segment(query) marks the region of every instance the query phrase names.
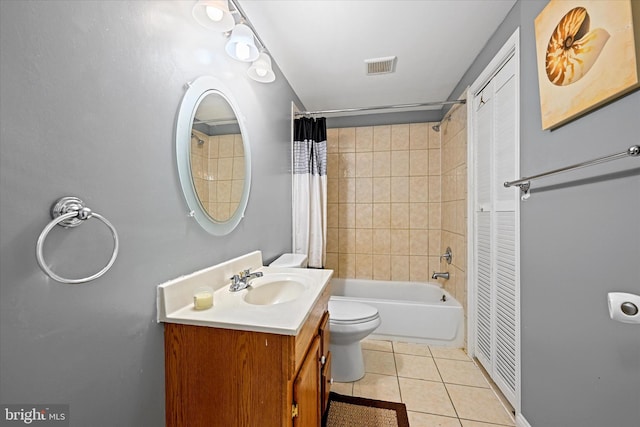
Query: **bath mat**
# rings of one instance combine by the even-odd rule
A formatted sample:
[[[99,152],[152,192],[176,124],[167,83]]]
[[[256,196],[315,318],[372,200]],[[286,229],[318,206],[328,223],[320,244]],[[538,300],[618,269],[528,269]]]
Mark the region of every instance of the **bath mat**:
[[[330,394],[329,405],[323,421],[323,427],[409,427],[408,417],[405,404],[342,395],[332,392]]]

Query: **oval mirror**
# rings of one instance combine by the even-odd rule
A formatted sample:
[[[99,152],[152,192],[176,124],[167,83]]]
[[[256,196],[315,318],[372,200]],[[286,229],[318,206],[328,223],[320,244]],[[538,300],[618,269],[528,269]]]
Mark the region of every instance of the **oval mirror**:
[[[182,188],[191,214],[205,230],[214,235],[225,235],[232,231],[242,219],[248,200],[251,176],[251,166],[248,136],[236,103],[228,90],[220,81],[212,77],[205,76],[197,79],[189,85],[179,110],[176,131],[176,143],[178,171]]]

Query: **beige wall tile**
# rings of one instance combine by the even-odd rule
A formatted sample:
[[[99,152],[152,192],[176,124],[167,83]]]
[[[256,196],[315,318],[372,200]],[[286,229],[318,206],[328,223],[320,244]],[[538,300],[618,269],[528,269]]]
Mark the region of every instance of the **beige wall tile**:
[[[428,265],[428,257],[419,255],[413,255],[409,257],[410,267],[410,281],[426,282],[430,281],[431,273],[425,266]]]
[[[365,279],[372,279],[373,275],[373,262],[372,264],[373,259],[371,254],[366,254],[356,253],[356,278]]]
[[[355,238],[356,239],[355,252],[358,254],[371,254],[373,250],[373,233],[372,229],[356,229]]]
[[[409,176],[395,176],[391,178],[391,182],[390,197],[392,203],[409,202],[409,189],[410,191],[409,182]]]
[[[346,278],[355,278],[356,268],[355,270],[356,264],[356,258],[354,253],[340,253],[338,258],[339,260],[339,277]]]
[[[428,152],[428,164],[429,162],[428,171],[429,175],[441,175],[441,155],[440,157],[441,151],[438,149],[430,149]]]
[[[391,203],[391,228],[393,229],[408,228],[409,224],[409,203]]]
[[[335,128],[327,129],[327,153],[339,153],[339,129]]]
[[[243,139],[241,134],[235,134],[234,137],[234,157],[244,157],[244,146]]]
[[[356,177],[373,177],[373,152],[358,152],[355,156],[356,162],[355,173]]]
[[[391,125],[391,150],[409,150],[410,146],[410,131],[409,133],[410,128],[408,124],[402,124],[398,125]]]
[[[441,178],[438,176],[429,176],[429,202],[440,202],[441,198]]]
[[[409,201],[413,203],[421,203],[429,201],[429,178],[426,176],[413,176],[409,178]]]
[[[338,274],[339,266],[338,257],[338,253],[327,253],[326,255],[325,268],[329,269],[334,271],[334,276],[339,278]]]
[[[358,203],[356,204],[355,221],[355,228],[367,228],[369,229],[373,227],[373,204]]]
[[[409,255],[409,230],[405,229],[395,229],[390,231],[390,254],[395,255]]]
[[[338,158],[339,162],[339,178],[345,178],[356,177],[356,153],[340,153]]]
[[[375,126],[373,129],[373,147],[374,151],[390,151],[391,147],[391,125],[385,125],[383,126]]]
[[[356,234],[355,233],[355,229],[351,229],[339,228],[339,254],[355,254],[356,241],[355,238]]]
[[[356,144],[356,152],[369,152],[373,150],[373,127],[357,127],[355,136]]]
[[[327,178],[327,202],[328,204],[333,203],[338,203],[339,199],[338,198],[339,192],[338,187],[339,189],[338,184],[339,184],[338,179],[332,178]]]
[[[411,203],[410,206],[410,225],[409,223],[411,229],[428,229],[428,203]]]
[[[327,242],[326,249],[327,253],[338,253],[339,247],[339,228],[327,228]]]
[[[340,128],[338,132],[339,134],[339,152],[343,153],[344,152],[355,152],[355,128]]]
[[[373,190],[372,188],[373,193],[372,195],[374,203],[389,203],[391,196],[391,177],[374,177],[372,180]]]
[[[410,143],[410,150],[424,150],[428,149],[428,133],[429,123],[412,123],[409,125]]]
[[[437,123],[430,123],[430,126],[428,127],[429,143],[429,148],[440,148],[441,144],[441,136],[440,132],[435,131],[432,127],[432,126]]]
[[[404,281],[409,280],[409,259],[408,255],[391,255],[391,280],[398,281]]]
[[[355,203],[356,187],[356,182],[355,178],[344,178],[339,180],[338,189],[339,193],[338,195],[338,199],[340,203]]]
[[[410,255],[428,255],[429,241],[428,230],[411,230],[409,234],[409,251]],[[423,264],[423,267],[427,264]]]
[[[410,150],[409,169],[409,176],[424,176],[428,175],[429,163],[428,150]]]
[[[327,205],[327,228],[335,228],[339,227],[339,207],[338,203],[334,203],[328,202]]]
[[[391,280],[391,256],[387,254],[385,255],[373,255],[373,280]]]
[[[374,203],[372,209],[372,227],[376,229],[389,229],[391,222],[391,205],[388,203]]]
[[[372,178],[368,178],[356,178],[356,190],[355,197],[356,203],[373,203],[373,191]]]
[[[338,227],[343,228],[355,228],[356,224],[355,220],[355,216],[356,208],[354,203],[342,203],[338,205]]]
[[[391,151],[377,151],[373,153],[373,167],[372,176],[377,177],[384,177],[391,176]]]
[[[327,178],[335,178],[337,179],[340,175],[340,158],[339,154],[333,153],[327,153]]]
[[[220,158],[234,157],[234,135],[219,135],[219,149],[218,153]]]
[[[395,150],[391,152],[391,176],[409,176],[409,164],[410,152],[407,150]]]
[[[373,254],[391,254],[391,231],[387,228],[383,229],[374,229],[373,231],[372,244]]]
[[[441,229],[441,203],[428,203],[429,209],[429,229]]]

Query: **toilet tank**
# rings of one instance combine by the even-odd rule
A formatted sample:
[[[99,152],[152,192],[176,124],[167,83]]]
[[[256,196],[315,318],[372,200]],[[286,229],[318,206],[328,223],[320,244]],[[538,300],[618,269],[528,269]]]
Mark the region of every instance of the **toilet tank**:
[[[283,254],[275,260],[268,265],[271,267],[299,268],[307,268],[307,255],[301,254],[285,253],[287,254]]]

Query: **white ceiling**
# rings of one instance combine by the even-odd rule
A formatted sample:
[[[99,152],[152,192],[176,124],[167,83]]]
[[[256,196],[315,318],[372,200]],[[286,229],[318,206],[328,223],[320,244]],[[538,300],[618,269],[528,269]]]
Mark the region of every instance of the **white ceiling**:
[[[517,0],[239,0],[240,6],[308,111],[431,102],[446,100],[470,65]],[[396,73],[366,76],[364,59],[397,56]]]

